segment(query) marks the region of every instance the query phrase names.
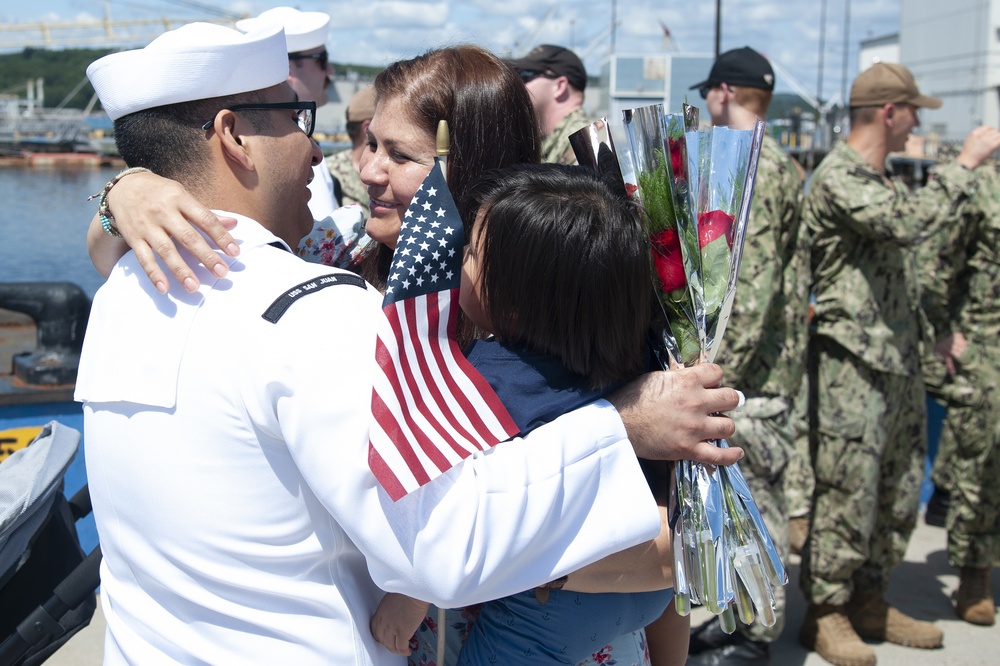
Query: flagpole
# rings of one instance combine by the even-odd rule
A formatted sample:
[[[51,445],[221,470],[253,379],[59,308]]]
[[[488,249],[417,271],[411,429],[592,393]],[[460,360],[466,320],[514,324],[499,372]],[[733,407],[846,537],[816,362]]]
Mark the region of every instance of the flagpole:
[[[448,179],[447,162],[450,151],[450,138],[447,120],[441,119],[438,124],[436,136],[436,154],[439,160],[440,168],[446,184]],[[446,666],[446,640],[447,622],[446,609],[438,607],[437,620],[436,665],[441,666]]]
[[[447,120],[439,120],[436,137],[436,154],[440,162],[440,166],[446,182],[448,177],[447,168],[447,161],[450,150],[450,138]]]

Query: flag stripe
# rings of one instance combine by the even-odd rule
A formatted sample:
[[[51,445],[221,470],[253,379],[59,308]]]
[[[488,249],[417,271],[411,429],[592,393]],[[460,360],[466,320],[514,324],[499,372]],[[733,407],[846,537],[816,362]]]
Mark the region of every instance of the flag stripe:
[[[444,373],[442,378],[451,395],[457,402],[458,409],[469,418],[471,427],[475,430],[477,440],[483,442],[489,441],[494,434],[479,415],[479,409],[489,410],[489,404],[484,400],[478,405],[473,405],[468,396],[472,395],[478,399],[479,395],[468,394],[460,389],[452,373]],[[459,357],[463,358],[456,341],[437,338],[441,345],[433,347],[433,352],[440,368],[445,364],[444,357],[447,352],[450,360],[457,361]],[[478,375],[471,366],[466,360],[467,367]],[[493,393],[491,387],[489,393]]]
[[[439,168],[434,167],[414,196],[404,216],[393,257],[383,307],[385,317],[378,334],[376,357],[380,370],[374,379],[371,400],[372,422],[369,446],[369,466],[393,501],[436,478],[462,460],[516,434],[517,427],[488,383],[462,354],[456,336],[464,235],[462,223]]]
[[[462,354],[455,338],[457,318],[450,318],[446,321],[442,319],[438,324],[439,339],[442,345],[447,345],[449,351],[443,354],[444,363],[440,369],[441,374],[458,383],[458,388],[452,392],[464,397],[468,397],[481,403],[472,408],[471,413],[487,425],[490,437],[498,437],[500,442],[517,432],[517,427],[493,391],[490,385]]]
[[[403,485],[401,481],[394,472],[392,467],[383,459],[374,445],[370,441],[369,446],[369,466],[380,483],[392,500],[396,501],[421,485],[415,482],[409,487]]]
[[[410,339],[415,342],[415,356],[428,392],[424,397],[440,408],[445,418],[459,438],[474,445],[476,449],[481,450],[489,447],[485,443],[489,437],[489,433],[485,436],[476,426],[477,414],[469,412],[471,406],[454,384],[449,373],[433,373],[431,369],[438,370],[445,364],[441,346],[445,346],[450,355],[461,354],[456,345],[452,346],[447,339],[443,340],[431,333],[417,338],[416,321],[427,322],[426,328],[431,332],[437,329],[436,321],[441,307],[450,309],[449,305],[440,305],[440,301],[452,300],[448,292],[427,295],[425,313],[418,319],[414,301],[406,301],[405,306],[410,317]],[[463,458],[472,453],[452,439],[447,442]],[[449,389],[444,394],[441,389]],[[422,344],[417,346],[416,339]]]
[[[373,415],[390,441],[415,441],[418,437],[419,430],[412,421],[410,411],[397,408],[405,403],[405,399],[402,393],[402,388],[395,374],[395,367],[393,363],[383,367],[384,372],[390,375],[389,388],[390,393],[383,392],[382,394],[373,391],[372,402]],[[418,458],[412,447],[402,447],[398,450],[407,466],[419,484],[425,483],[431,479],[424,470],[424,465]],[[390,409],[382,395],[395,397],[396,410]],[[406,427],[397,419],[397,415],[401,417]],[[377,344],[383,346],[383,341],[379,340]]]
[[[442,422],[447,422],[448,414],[442,414],[443,420],[439,420],[434,412],[434,408],[439,406],[435,401],[439,395],[433,382],[427,382],[425,351],[419,343],[424,341],[419,332],[420,324],[415,321],[414,313],[410,311],[414,305],[411,299],[398,304],[403,310],[399,330],[409,332],[409,337],[403,336],[401,348],[408,342],[414,344],[406,348],[408,353],[399,355],[398,363],[404,374],[405,384],[412,399],[407,403],[410,410],[421,417],[428,427],[441,437],[450,447],[464,457],[454,437],[455,429],[447,429],[442,426]],[[421,432],[418,441],[422,448],[426,451],[440,471],[446,471],[453,463],[444,458],[438,446],[426,436],[427,432]],[[459,436],[468,437],[467,433],[461,432]]]
[[[428,418],[428,414],[417,398],[423,393],[414,376],[409,362],[415,354],[411,351],[405,354],[398,354],[393,358],[393,362],[382,368],[390,380],[390,385],[403,419],[407,425],[408,437],[403,437],[397,441],[415,442],[434,466],[440,471],[446,471],[454,463],[444,457],[432,439],[426,435],[427,428],[433,428],[441,437],[447,437],[446,433],[433,418]],[[384,308],[391,323],[398,349],[404,349],[405,341],[400,333],[404,327],[401,323],[397,306],[402,304],[394,304]]]

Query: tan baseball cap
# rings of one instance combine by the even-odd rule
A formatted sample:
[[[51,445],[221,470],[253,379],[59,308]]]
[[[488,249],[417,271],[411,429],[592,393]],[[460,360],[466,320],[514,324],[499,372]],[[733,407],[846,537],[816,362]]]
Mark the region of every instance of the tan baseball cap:
[[[941,107],[943,101],[939,98],[922,95],[919,90],[912,74],[904,65],[879,62],[857,76],[851,88],[849,107],[879,106],[890,103],[899,104],[905,103],[915,106],[935,109]]]
[[[373,117],[375,108],[375,92],[373,86],[367,86],[359,91],[353,96],[346,109],[346,120],[349,122],[359,122]]]

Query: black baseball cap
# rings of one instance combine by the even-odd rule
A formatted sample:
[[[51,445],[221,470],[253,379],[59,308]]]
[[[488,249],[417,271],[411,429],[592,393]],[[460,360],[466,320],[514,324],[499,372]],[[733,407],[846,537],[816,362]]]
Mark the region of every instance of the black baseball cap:
[[[551,72],[559,76],[565,76],[570,84],[578,90],[582,91],[586,88],[587,78],[585,67],[577,55],[567,48],[555,45],[538,45],[522,58],[508,61],[515,69],[525,71]]]
[[[773,91],[775,79],[773,70],[767,59],[756,51],[749,47],[743,47],[725,52],[718,57],[713,65],[707,80],[693,85],[689,89],[709,88],[716,87],[723,83],[735,86],[741,86]]]

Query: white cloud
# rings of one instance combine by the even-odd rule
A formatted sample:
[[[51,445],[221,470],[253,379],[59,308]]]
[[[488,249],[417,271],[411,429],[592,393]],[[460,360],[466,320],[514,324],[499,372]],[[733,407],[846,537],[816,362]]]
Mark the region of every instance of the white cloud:
[[[367,30],[382,31],[388,28],[398,28],[402,30],[417,28],[435,28],[447,25],[450,15],[451,3],[439,0],[435,2],[421,2],[417,0],[377,0],[373,2],[358,1],[352,2],[323,3],[329,5],[323,9],[331,14],[331,30],[340,32],[359,33]]]
[[[390,0],[298,0],[289,3],[303,10],[325,11],[332,16],[330,46],[335,60],[380,65],[442,45],[475,42],[498,53],[520,55],[538,43],[560,43],[578,50],[590,71],[597,71],[609,51],[612,1],[616,4],[616,45],[620,52],[658,52],[662,47],[661,20],[671,31],[674,46],[685,52],[712,53],[715,40],[715,2],[665,2],[661,0]],[[819,59],[820,5],[816,0],[727,0],[722,3],[722,50],[751,45],[778,62],[808,89],[815,89]],[[900,0],[828,0],[824,57],[824,97],[841,90],[845,5],[850,1],[851,20],[848,35],[848,77],[855,76],[859,41],[898,31]],[[0,20],[6,23],[68,20],[85,16],[91,19],[103,17],[104,0],[39,0],[35,2],[4,2]],[[184,16],[195,18],[197,11],[172,0],[110,0],[115,19]],[[200,0],[236,14],[253,16],[278,3],[273,0]],[[778,89],[786,89],[778,76]]]

